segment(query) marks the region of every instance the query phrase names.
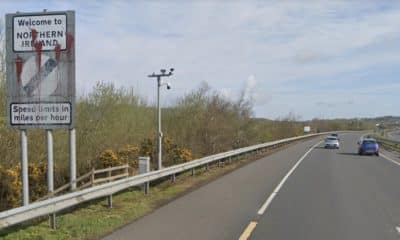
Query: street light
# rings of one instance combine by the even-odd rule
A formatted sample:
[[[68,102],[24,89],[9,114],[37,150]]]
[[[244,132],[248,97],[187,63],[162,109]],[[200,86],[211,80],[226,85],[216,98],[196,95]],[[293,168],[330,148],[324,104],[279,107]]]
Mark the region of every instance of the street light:
[[[172,75],[175,68],[171,68],[169,72],[167,74],[165,69],[161,69],[160,72],[162,73],[158,74],[155,74],[154,72],[150,75],[148,75],[148,77],[153,78],[157,78],[157,106],[158,136],[158,149],[157,147],[158,161],[157,170],[161,170],[162,166],[162,139],[163,135],[161,129],[161,118],[160,97],[160,87],[164,85],[166,85],[167,89],[171,89],[171,84],[167,82],[164,82],[160,79],[163,77],[168,77]]]

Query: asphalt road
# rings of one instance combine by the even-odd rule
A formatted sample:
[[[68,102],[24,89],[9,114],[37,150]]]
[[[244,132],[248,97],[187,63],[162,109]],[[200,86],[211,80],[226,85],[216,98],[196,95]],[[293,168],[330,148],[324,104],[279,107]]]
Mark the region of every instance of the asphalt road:
[[[361,135],[355,134],[341,135],[341,150],[329,150],[317,147],[308,152],[308,150],[320,140],[316,139],[300,143],[248,165],[218,179],[164,206],[152,213],[130,224],[108,236],[104,239],[237,239],[242,235],[250,234],[250,239],[400,239],[400,235],[396,228],[400,223],[400,189],[397,185],[400,181],[400,166],[382,157],[356,155],[357,141]],[[262,214],[258,214],[267,201],[267,208]]]

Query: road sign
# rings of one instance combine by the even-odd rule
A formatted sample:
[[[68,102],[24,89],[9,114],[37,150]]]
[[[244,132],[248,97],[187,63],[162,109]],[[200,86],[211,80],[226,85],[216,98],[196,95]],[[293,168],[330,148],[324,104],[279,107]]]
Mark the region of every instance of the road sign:
[[[62,128],[73,128],[75,112],[75,11],[66,11],[64,12],[49,12],[6,14],[6,54],[8,97],[8,120],[9,126],[21,129],[32,128],[43,128],[47,129]]]

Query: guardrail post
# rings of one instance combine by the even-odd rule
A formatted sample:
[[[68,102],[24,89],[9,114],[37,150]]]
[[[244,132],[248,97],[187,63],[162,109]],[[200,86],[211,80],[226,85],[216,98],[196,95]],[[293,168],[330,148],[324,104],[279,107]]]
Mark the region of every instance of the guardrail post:
[[[95,170],[96,169],[92,168],[91,173],[91,177],[90,182],[91,180],[91,186],[93,187],[94,186],[95,174]]]
[[[205,166],[205,170],[208,171],[209,169],[209,164],[208,162]]]
[[[139,174],[143,174],[149,172],[150,170],[150,157],[139,157],[139,161],[138,166],[139,164]],[[147,183],[143,184],[142,189],[143,189],[145,194],[148,194],[149,192],[149,182],[145,182]]]
[[[56,230],[56,214],[54,213],[52,214],[50,214],[50,225],[51,229]]]
[[[107,200],[108,204],[108,208],[112,208],[113,207],[112,194],[107,197],[108,201]]]
[[[171,177],[172,184],[173,183],[177,182],[176,181],[176,174],[173,174]]]
[[[108,208],[112,208],[113,206],[112,207],[113,203],[112,198],[112,194],[108,196]],[[112,175],[112,173],[110,169],[107,173],[107,177],[110,178]],[[111,180],[107,181],[110,182],[110,181]]]
[[[195,168],[192,168],[191,173],[192,176],[196,175],[195,174]]]

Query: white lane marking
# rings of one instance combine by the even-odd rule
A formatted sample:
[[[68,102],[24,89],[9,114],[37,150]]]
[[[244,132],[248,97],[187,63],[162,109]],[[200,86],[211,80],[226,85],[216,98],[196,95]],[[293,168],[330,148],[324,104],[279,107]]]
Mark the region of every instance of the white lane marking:
[[[299,165],[314,148],[323,142],[322,140],[311,147],[298,161],[290,170],[284,177],[281,181],[268,198],[261,207],[257,213],[259,215],[263,215],[264,213],[275,197],[280,190],[283,185],[287,180],[289,177],[295,170]]]
[[[400,166],[400,163],[383,154],[381,152],[380,155],[381,156],[387,160],[399,166]]]
[[[396,226],[395,228],[400,235],[400,227]]]

